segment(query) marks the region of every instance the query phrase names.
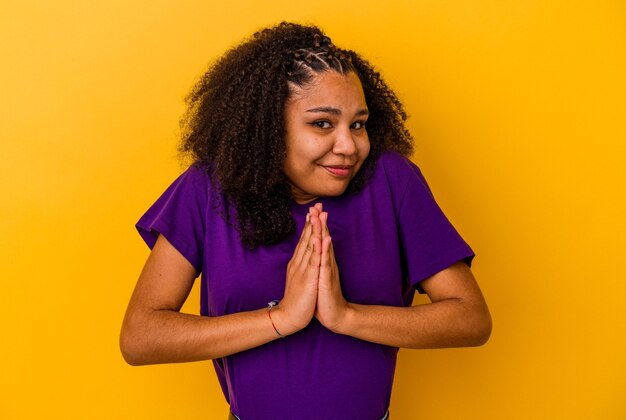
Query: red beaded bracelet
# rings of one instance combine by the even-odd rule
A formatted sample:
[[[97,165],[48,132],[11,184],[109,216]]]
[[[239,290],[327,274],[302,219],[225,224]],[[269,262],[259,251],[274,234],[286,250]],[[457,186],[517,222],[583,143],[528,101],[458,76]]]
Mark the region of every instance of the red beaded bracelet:
[[[277,300],[275,300],[268,303],[268,316],[272,325],[272,326],[277,334],[280,338],[284,338],[284,336],[279,332],[274,323],[271,316],[271,309],[278,305],[279,301]]]

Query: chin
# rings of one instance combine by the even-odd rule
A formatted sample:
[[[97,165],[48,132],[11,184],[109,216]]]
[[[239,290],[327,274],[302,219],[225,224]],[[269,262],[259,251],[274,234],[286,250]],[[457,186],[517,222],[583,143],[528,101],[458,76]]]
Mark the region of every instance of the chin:
[[[336,188],[325,191],[325,193],[319,195],[322,195],[320,196],[335,197],[340,196],[345,193],[345,192],[347,189],[347,184],[345,187],[341,188]]]

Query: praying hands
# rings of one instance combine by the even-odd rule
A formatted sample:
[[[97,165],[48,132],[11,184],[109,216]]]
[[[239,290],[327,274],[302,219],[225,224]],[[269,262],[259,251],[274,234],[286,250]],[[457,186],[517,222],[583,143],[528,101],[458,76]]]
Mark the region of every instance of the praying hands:
[[[305,327],[314,316],[327,328],[334,330],[341,324],[347,313],[347,303],[341,291],[339,272],[335,258],[330,233],[328,227],[328,213],[324,212],[322,204],[318,203],[310,209],[299,241],[287,268],[287,274],[285,294],[278,308],[274,309],[272,316],[281,335],[289,335]]]

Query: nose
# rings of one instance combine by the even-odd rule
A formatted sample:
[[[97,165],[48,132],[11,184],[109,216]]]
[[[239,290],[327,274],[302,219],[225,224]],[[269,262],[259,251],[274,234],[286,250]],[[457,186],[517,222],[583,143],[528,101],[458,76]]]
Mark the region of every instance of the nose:
[[[355,154],[357,150],[355,140],[351,131],[349,127],[336,131],[336,136],[335,141],[333,147],[333,153],[340,155],[350,156]]]

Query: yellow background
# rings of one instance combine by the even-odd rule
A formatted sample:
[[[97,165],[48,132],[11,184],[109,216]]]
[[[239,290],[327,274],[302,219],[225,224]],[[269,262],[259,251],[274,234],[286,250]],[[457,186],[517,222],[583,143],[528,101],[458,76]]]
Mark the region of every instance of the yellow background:
[[[391,408],[393,419],[626,419],[625,201],[626,131],[626,3],[619,0],[525,1],[497,0],[425,1],[224,1],[33,1],[1,0],[0,11],[0,245],[2,296],[0,307],[0,418],[134,419],[225,418],[227,409],[209,362],[134,368],[124,364],[116,343],[125,307],[148,251],[133,228],[135,221],[182,169],[176,155],[178,119],[183,110],[182,99],[210,59],[257,28],[285,20],[320,24],[339,45],[356,49],[374,62],[401,96],[411,117],[409,125],[418,143],[414,160],[421,166],[442,207],[478,255],[473,268],[494,314],[494,330],[490,342],[482,348],[427,351],[401,350]],[[197,312],[197,288],[185,310]]]

